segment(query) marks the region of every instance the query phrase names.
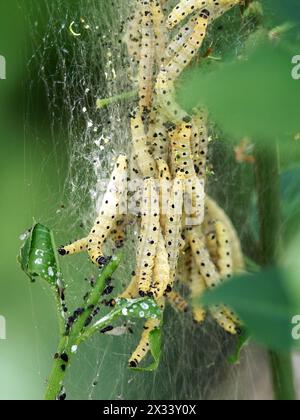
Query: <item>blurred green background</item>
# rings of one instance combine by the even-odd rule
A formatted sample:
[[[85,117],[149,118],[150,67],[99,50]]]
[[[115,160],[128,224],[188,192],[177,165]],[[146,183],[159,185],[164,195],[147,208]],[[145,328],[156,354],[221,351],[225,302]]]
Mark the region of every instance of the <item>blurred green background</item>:
[[[0,148],[1,202],[0,206],[2,242],[0,264],[0,315],[5,316],[7,324],[7,340],[0,341],[0,399],[39,399],[43,397],[45,381],[51,366],[51,357],[55,350],[57,342],[57,325],[53,302],[46,287],[38,282],[33,288],[18,266],[16,259],[21,242],[18,237],[32,225],[34,219],[54,227],[62,236],[62,228],[57,220],[57,213],[66,199],[63,187],[65,174],[68,169],[64,166],[67,150],[66,139],[56,138],[54,143],[50,127],[50,114],[46,93],[39,81],[39,69],[38,64],[28,72],[28,63],[34,52],[34,45],[32,41],[32,30],[26,17],[28,13],[32,15],[30,21],[34,23],[35,2],[27,1],[0,1],[0,54],[6,58],[7,68],[7,80],[0,80]],[[292,19],[296,21],[300,19],[300,7],[297,1],[290,0],[285,2],[274,0],[265,2],[269,10],[273,10],[274,25],[286,19]],[[108,397],[113,394],[114,378],[109,376],[109,371],[120,358],[116,351],[109,366],[104,367],[105,371],[103,383],[109,386],[96,396]],[[93,375],[93,366],[86,364],[87,376],[82,371],[79,361],[71,376],[75,378],[79,371],[84,385],[90,386]],[[39,35],[43,38],[43,26],[48,22],[47,7],[43,19],[39,10]],[[76,13],[77,2],[65,1],[65,7]],[[120,366],[125,366],[126,362],[124,355],[128,350],[120,345],[121,359]],[[238,221],[243,221],[243,207],[234,213]],[[225,204],[229,204],[221,187],[216,187],[216,192],[221,195]],[[235,189],[235,180],[227,178],[229,188]],[[86,360],[95,353],[92,347],[87,350]],[[233,157],[230,155],[226,168],[234,166]],[[224,152],[222,142],[217,144],[216,152]],[[72,397],[83,395],[74,387]],[[234,173],[243,176],[242,170],[236,168]],[[235,198],[240,203],[241,197],[237,191]],[[294,161],[296,160],[294,153],[290,151]],[[64,232],[64,237],[68,239],[68,232]],[[177,385],[180,389],[181,384],[178,378]],[[247,168],[244,175],[248,180]],[[151,388],[152,377],[148,379]],[[134,392],[128,395],[136,396]],[[287,164],[289,159],[287,152]],[[164,395],[168,395],[167,389]]]

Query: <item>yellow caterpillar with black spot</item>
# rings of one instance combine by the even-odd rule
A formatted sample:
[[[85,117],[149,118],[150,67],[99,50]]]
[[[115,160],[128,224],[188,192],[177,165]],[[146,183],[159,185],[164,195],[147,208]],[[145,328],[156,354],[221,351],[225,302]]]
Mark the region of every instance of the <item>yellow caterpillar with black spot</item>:
[[[135,175],[139,175],[142,177],[156,177],[157,173],[156,167],[156,163],[154,159],[150,153],[149,149],[147,145],[147,136],[145,132],[145,128],[143,119],[139,110],[133,113],[131,120],[131,126],[133,149],[133,162],[135,169],[138,173]]]
[[[182,123],[169,133],[170,143],[172,154],[172,169],[175,174],[180,173],[184,175],[185,183],[185,201],[186,225],[199,225],[203,222],[204,216],[204,180],[199,179],[196,173],[193,159],[191,145],[192,125],[184,123]]]
[[[160,227],[160,223],[159,219],[160,215],[159,204],[159,199],[156,190],[156,184],[154,178],[149,178],[144,181],[144,188],[141,212],[141,227],[138,247],[136,273],[137,277],[139,294],[143,297],[151,292],[151,285],[159,237]]]
[[[233,269],[234,273],[243,273],[245,270],[245,265],[243,253],[240,241],[236,230],[232,222],[221,207],[210,197],[206,195],[205,202],[205,209],[204,228],[204,232],[209,232],[215,226],[215,222],[219,221],[223,223],[229,234],[232,249]]]
[[[161,298],[164,295],[170,281],[170,269],[168,257],[165,241],[161,231],[160,231],[156,257],[155,262],[153,276],[153,281],[151,287],[151,292],[153,296],[156,300]]]
[[[153,86],[155,51],[154,30],[151,9],[152,0],[140,0],[142,13],[141,34],[142,35],[138,78],[139,82],[139,105],[141,110],[144,111],[150,110],[152,104],[153,94]]]
[[[126,213],[127,209],[121,207],[127,202],[127,188],[128,166],[128,161],[126,155],[121,155],[117,160],[106,192],[103,199],[100,212],[90,233],[87,237],[80,240],[72,244],[59,249],[59,254],[63,256],[76,254],[85,251],[87,251],[93,263],[102,266],[108,261],[103,252],[103,245],[114,227],[119,216]]]
[[[170,282],[168,286],[168,291],[172,290],[175,279],[176,272],[180,248],[182,226],[183,206],[183,201],[184,183],[181,174],[178,174],[173,182],[173,186],[170,193],[170,197],[168,207],[167,218],[165,232],[166,247],[168,254],[170,269]]]
[[[153,25],[155,41],[155,56],[157,67],[159,68],[164,56],[165,49],[167,44],[167,30],[165,22],[165,17],[161,1],[159,0],[151,0],[150,7],[151,5],[151,10]]]
[[[193,160],[195,171],[198,176],[205,179],[206,175],[207,156],[208,150],[208,136],[207,119],[205,113],[197,113],[193,118],[191,123],[192,125],[191,146],[192,150]]]
[[[189,239],[195,262],[198,268],[200,273],[204,280],[206,285],[209,289],[217,286],[221,284],[222,280],[215,266],[210,257],[209,253],[205,247],[205,239],[203,235],[198,236],[198,232],[196,233],[194,229],[191,229],[188,234]],[[213,317],[217,322],[223,329],[231,334],[235,335],[238,331],[238,325],[234,322],[238,319],[233,319],[234,315],[231,311],[222,305],[210,308],[211,313]]]
[[[150,334],[156,329],[160,327],[161,322],[157,319],[150,319],[146,321],[144,326],[144,330],[140,341],[136,349],[129,359],[129,367],[134,368],[138,367],[138,366],[148,354],[150,350]],[[163,312],[165,305],[165,300],[166,299],[162,298],[157,300],[157,302]]]
[[[225,13],[234,6],[242,3],[242,0],[181,0],[173,10],[170,14],[167,19],[167,24],[170,30],[183,21],[186,17],[195,12],[200,10],[202,15],[204,15],[212,21],[216,19]]]

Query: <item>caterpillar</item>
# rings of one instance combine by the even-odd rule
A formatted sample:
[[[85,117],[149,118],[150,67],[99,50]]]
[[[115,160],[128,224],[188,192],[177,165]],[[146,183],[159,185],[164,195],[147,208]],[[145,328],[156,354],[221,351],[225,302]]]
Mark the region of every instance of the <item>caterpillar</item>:
[[[195,303],[195,299],[200,298],[206,289],[206,285],[204,280],[193,258],[191,268],[190,277],[191,281],[190,282],[190,286],[192,302],[192,306],[193,318],[195,322],[200,324],[204,322],[206,315],[206,310],[199,305]]]
[[[137,267],[136,271],[137,275],[139,293],[142,297],[150,293],[150,289],[158,242],[160,229],[159,220],[159,202],[154,179],[148,177],[144,182],[143,198],[141,212],[141,227],[138,250],[137,257]]]
[[[209,254],[207,250],[204,245],[205,244],[203,235],[199,236],[196,234],[194,229],[191,229],[189,233],[189,239],[195,261],[200,273],[204,280],[207,287],[210,288],[214,288],[222,282],[220,275],[211,259]],[[224,322],[225,317],[229,322],[230,328],[228,328],[230,333],[231,328],[231,324],[240,323],[231,310],[224,306],[221,306],[221,314],[219,314],[220,308],[214,311],[214,316],[218,315],[217,316],[217,320],[220,324],[220,318]]]
[[[170,199],[168,207],[166,229],[165,237],[170,267],[170,283],[168,286],[169,292],[172,288],[174,283],[176,272],[179,254],[179,247],[181,239],[182,224],[183,206],[183,184],[182,175],[178,174],[173,182],[173,186],[170,195]]]
[[[162,67],[157,77],[155,87],[155,91],[157,98],[157,103],[166,120],[175,123],[177,123],[181,121],[190,122],[191,118],[176,102],[175,98],[176,94],[174,84],[172,80],[168,75],[166,68]]]
[[[215,228],[216,232],[218,248],[218,258],[217,263],[220,274],[223,279],[229,278],[232,276],[233,272],[232,250],[231,247],[229,233],[223,223],[218,220],[215,224]]]
[[[156,319],[150,319],[145,322],[144,329],[142,336],[138,345],[136,349],[132,355],[129,360],[129,367],[136,368],[142,361],[146,357],[150,350],[150,335],[155,329],[160,327],[161,320]],[[161,298],[157,300],[157,302],[163,312],[165,305],[165,298]]]
[[[64,256],[65,255],[74,255],[80,253],[84,251],[87,251],[88,247],[88,238],[83,238],[67,246],[62,247],[58,250],[60,255]]]
[[[186,178],[192,177],[195,173],[192,157],[191,145],[190,143],[192,131],[192,127],[190,124],[182,123],[173,129],[170,129],[169,134],[169,138],[171,150],[172,170],[174,176],[180,172],[184,174]]]
[[[161,298],[164,294],[166,290],[170,280],[170,268],[168,258],[168,254],[166,248],[165,241],[161,231],[160,231],[157,250],[157,254],[155,260],[154,270],[153,275],[153,283],[151,287],[151,291],[153,295],[156,300]]]
[[[157,66],[159,67],[163,59],[166,46],[167,42],[167,29],[165,23],[165,18],[163,8],[160,0],[151,0],[151,9],[152,15],[153,25],[155,40],[155,54]]]
[[[145,129],[143,119],[139,111],[134,113],[131,119],[131,128],[133,144],[133,164],[140,169],[135,169],[144,177],[154,177],[157,175],[156,170],[156,165],[155,161],[151,155],[149,149],[147,145],[147,137],[145,133]]]
[[[208,288],[213,288],[220,284],[221,280],[219,274],[216,269],[205,246],[204,236],[202,234],[201,236],[197,235],[194,229],[191,229],[188,234],[190,244],[195,261],[200,272],[203,277]]]
[[[218,251],[217,236],[215,230],[208,232],[205,236],[206,242],[206,246],[209,252],[211,258],[214,263],[217,264],[218,256]]]
[[[199,179],[196,174],[194,164],[192,157],[191,142],[192,126],[184,123],[177,126],[174,130],[170,131],[169,135],[172,153],[172,166],[174,174],[179,173],[184,174],[185,180],[185,199],[184,206],[187,217],[186,222],[187,225],[199,225],[202,223],[204,216],[204,184]]]
[[[153,88],[154,66],[154,41],[153,22],[151,16],[151,8],[150,4],[153,1],[145,0],[140,0],[142,5],[142,22],[141,33],[142,35],[139,68],[139,105],[141,110],[145,111],[149,111],[151,107],[152,102]]]
[[[187,302],[178,292],[172,291],[168,294],[167,298],[170,303],[174,309],[180,312],[188,312],[189,308],[189,306]]]
[[[241,4],[241,0],[181,0],[175,8],[171,12],[167,19],[167,24],[170,30],[176,26],[181,22],[189,15],[197,10],[201,10],[201,14],[207,17],[212,21],[226,12],[231,8],[236,5]]]
[[[168,63],[165,68],[167,74],[168,82],[172,81],[173,82],[177,79],[182,72],[191,62],[202,45],[205,38],[208,25],[208,20],[204,17],[200,16],[196,18],[194,28],[189,37],[187,37],[186,41],[181,48]]]
[[[218,306],[215,306],[209,309],[212,316],[219,325],[224,330],[232,335],[236,335],[238,333],[238,329],[232,319]]]
[[[171,174],[167,163],[162,159],[160,158],[156,160],[158,172],[160,186],[159,190],[160,192],[159,196],[160,202],[160,219],[161,225],[163,232],[165,232],[166,222],[168,207],[168,200],[171,187]]]
[[[164,124],[165,122],[162,116],[156,109],[152,111],[151,120],[149,125],[148,136],[149,142],[151,146],[151,153],[155,159],[161,158],[167,161],[168,157],[168,134],[167,129]]]
[[[103,199],[99,215],[87,239],[84,239],[66,247],[62,247],[59,251],[60,255],[63,255],[75,253],[87,250],[88,253],[93,263],[100,266],[106,263],[107,259],[104,255],[102,249],[104,243],[114,226],[117,219],[124,204],[123,199],[127,194],[128,161],[126,155],[122,155],[118,158],[111,176],[108,187]],[[127,210],[123,208],[124,212]]]
[[[135,6],[135,10],[133,15],[128,19],[128,23],[125,34],[122,41],[126,44],[129,55],[133,61],[138,63],[140,60],[140,48],[142,37],[140,29],[140,25],[142,21],[142,15],[141,4],[139,0]]]
[[[193,117],[192,124],[191,147],[192,149],[193,159],[195,171],[198,176],[204,179],[206,174],[206,169],[208,146],[208,138],[207,121],[205,116],[201,113]]]
[[[138,366],[147,355],[149,353],[150,349],[150,343],[149,338],[152,331],[159,327],[160,323],[161,322],[157,319],[149,319],[151,320],[147,320],[144,326],[144,330],[142,336],[138,345],[136,349],[129,359],[129,367],[134,368],[138,367]]]
[[[120,296],[119,294],[119,298],[133,299],[137,297],[138,295],[138,286],[136,274],[134,273],[131,280],[129,284],[125,290]]]
[[[242,250],[241,245],[237,232],[228,216],[226,214],[210,196],[206,196],[205,201],[205,207],[204,230],[209,231],[216,221],[221,221],[229,233],[232,248],[233,268],[234,273],[240,273],[244,272],[245,268],[244,258]]]
[[[176,53],[173,59],[169,61],[166,67],[162,68],[157,78],[156,87],[156,92],[158,97],[158,101],[164,113],[169,117],[171,121],[190,121],[190,116],[177,105],[175,98],[175,90],[174,83],[181,73],[190,63],[201,46],[206,34],[207,26],[207,19],[199,17],[196,20],[195,26],[193,31],[188,38],[186,42],[178,53]]]
[[[165,54],[165,60],[163,60],[167,63],[178,54],[191,35],[194,31],[196,22],[196,18],[193,16],[187,23],[178,33],[174,39],[170,42],[166,49]]]

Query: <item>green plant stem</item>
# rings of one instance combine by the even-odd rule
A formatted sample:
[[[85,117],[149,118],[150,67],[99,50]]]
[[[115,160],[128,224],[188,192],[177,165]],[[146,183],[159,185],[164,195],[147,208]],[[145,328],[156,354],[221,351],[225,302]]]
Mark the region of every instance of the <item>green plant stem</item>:
[[[106,107],[117,102],[135,99],[138,97],[137,92],[136,90],[132,90],[134,91],[125,92],[121,94],[113,96],[114,97],[105,98],[101,99],[97,99],[96,103],[96,107],[97,109],[101,109]]]
[[[121,260],[121,256],[120,255],[113,258],[109,264],[103,269],[97,280],[96,284],[89,297],[81,314],[74,323],[68,335],[65,333],[61,336],[51,373],[49,378],[45,395],[45,400],[55,400],[59,395],[63,386],[66,373],[71,364],[72,358],[82,340],[80,339],[86,328],[87,321],[98,304],[106,285],[107,281],[113,274],[117,268]],[[62,354],[65,360],[67,356],[67,362],[62,359]]]
[[[280,187],[279,164],[279,156],[277,142],[262,142],[256,144],[255,152],[256,164],[256,175],[258,199],[258,206],[260,229],[260,263],[263,267],[276,265],[281,251],[281,236],[280,232],[281,226],[281,210]],[[277,400],[295,400],[294,379],[291,354],[275,352],[270,352],[269,354],[272,372],[274,393]]]

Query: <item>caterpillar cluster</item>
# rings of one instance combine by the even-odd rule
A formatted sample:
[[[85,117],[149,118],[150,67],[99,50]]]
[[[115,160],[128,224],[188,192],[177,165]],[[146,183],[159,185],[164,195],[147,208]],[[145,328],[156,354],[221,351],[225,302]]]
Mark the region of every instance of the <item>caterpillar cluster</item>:
[[[237,234],[231,222],[222,209],[205,192],[208,145],[208,124],[206,110],[195,110],[193,115],[188,115],[175,101],[175,88],[178,77],[197,55],[202,45],[211,22],[240,2],[239,0],[181,0],[171,13],[167,14],[165,0],[135,0],[133,14],[129,19],[124,38],[137,80],[138,102],[130,117],[132,139],[130,157],[120,156],[113,171],[98,217],[88,236],[60,249],[60,255],[69,255],[86,251],[94,264],[104,265],[110,257],[105,256],[104,247],[107,240],[112,240],[118,249],[126,242],[126,228],[131,221],[140,228],[137,243],[135,268],[128,286],[120,296],[131,299],[146,295],[153,298],[163,310],[167,301],[180,312],[187,312],[191,303],[193,320],[200,324],[205,320],[206,310],[194,303],[206,289],[213,288],[244,268],[243,255]],[[208,309],[210,314],[223,329],[231,334],[238,334],[240,321],[230,309],[222,305]],[[159,320],[147,320],[141,340],[129,361],[130,367],[137,367],[150,351],[150,333],[159,326]],[[126,215],[127,183],[129,179],[139,185],[134,192],[139,202],[139,211],[137,215]],[[190,300],[185,300],[176,289],[179,281],[184,282],[190,292]],[[173,39],[171,30],[186,20]]]

